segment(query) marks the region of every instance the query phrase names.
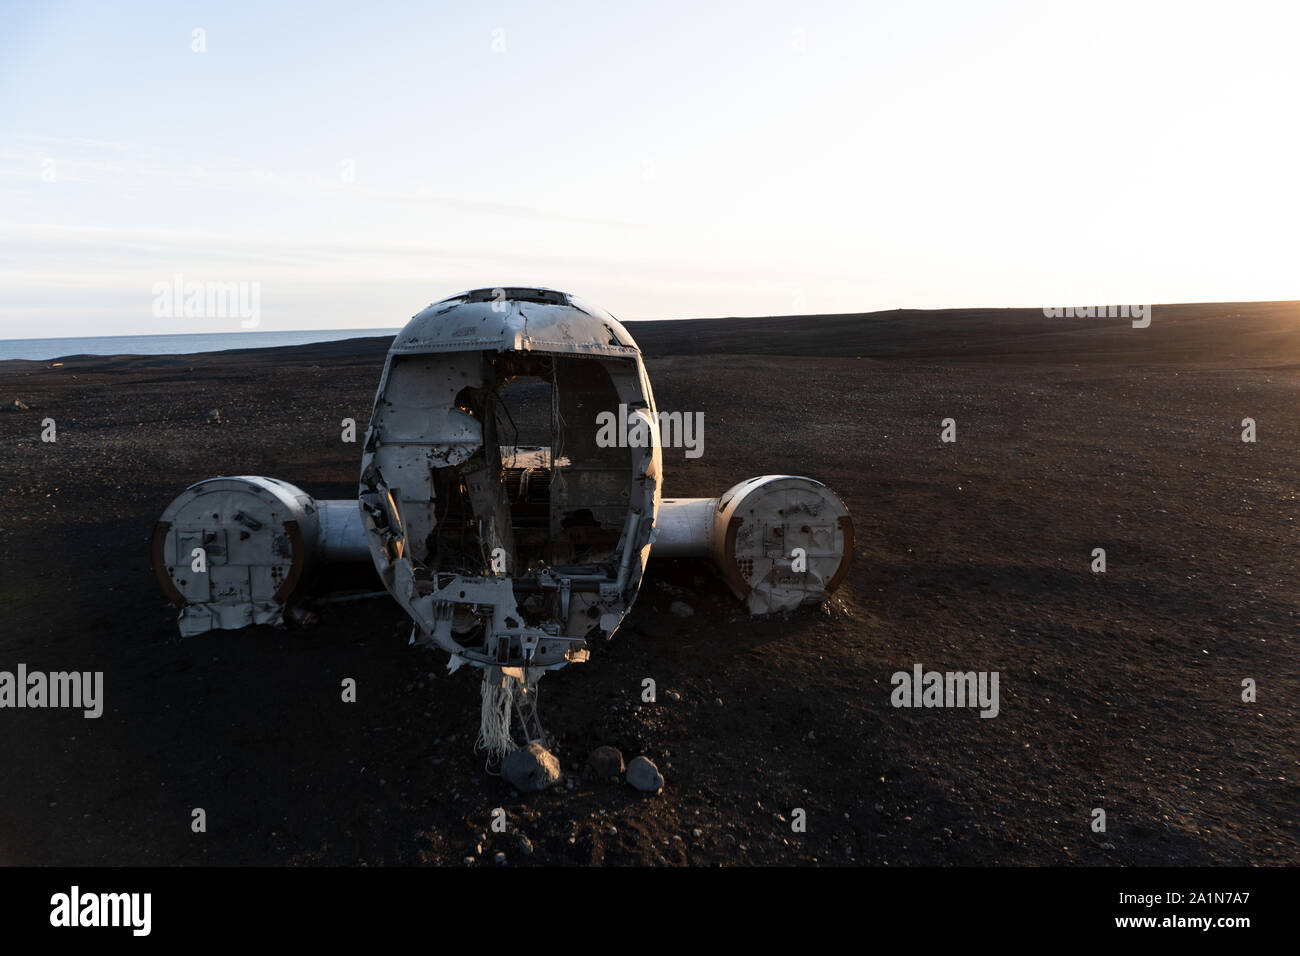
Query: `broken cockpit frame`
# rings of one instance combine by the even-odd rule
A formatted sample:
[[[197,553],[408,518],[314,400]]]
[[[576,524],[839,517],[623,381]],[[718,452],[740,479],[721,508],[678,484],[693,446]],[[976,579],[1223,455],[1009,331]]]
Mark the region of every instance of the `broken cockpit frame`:
[[[639,350],[616,319],[563,293],[531,288],[473,291],[436,303],[414,317],[392,343],[384,368],[364,449],[359,497],[366,539],[383,584],[414,620],[413,642],[437,645],[452,654],[452,668],[467,662],[486,669],[483,744],[500,753],[508,750],[509,709],[514,706],[529,740],[541,736],[532,701],[540,674],[587,658],[586,640],[613,633],[635,599],[649,552],[661,492],[661,458],[653,397]],[[624,405],[645,441],[606,448],[597,440],[597,414]],[[497,713],[498,739],[488,732]]]

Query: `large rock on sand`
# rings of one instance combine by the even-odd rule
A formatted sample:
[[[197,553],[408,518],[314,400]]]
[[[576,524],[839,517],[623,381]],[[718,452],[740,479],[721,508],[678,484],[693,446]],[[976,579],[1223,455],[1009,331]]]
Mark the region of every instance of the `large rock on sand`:
[[[558,759],[538,743],[531,743],[506,755],[502,763],[501,774],[509,783],[521,792],[534,792],[543,790],[557,783],[562,775]]]
[[[607,745],[603,745],[594,749],[587,758],[587,770],[591,776],[600,779],[607,779],[611,777],[616,777],[623,773],[625,766],[623,756],[617,748]]]
[[[644,792],[656,793],[661,790],[664,785],[664,779],[655,764],[644,756],[638,756],[629,763],[626,775],[627,782],[637,789]]]

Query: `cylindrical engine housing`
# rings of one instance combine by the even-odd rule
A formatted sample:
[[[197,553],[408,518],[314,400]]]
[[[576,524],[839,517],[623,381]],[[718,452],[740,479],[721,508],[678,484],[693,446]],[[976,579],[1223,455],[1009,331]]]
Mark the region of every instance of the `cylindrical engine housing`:
[[[179,625],[182,635],[189,636],[213,629],[234,629],[253,624],[273,623],[296,598],[317,560],[320,538],[319,510],[313,498],[289,483],[258,476],[208,478],[189,487],[171,502],[154,528],[151,559],[159,581],[168,597],[181,608]],[[334,527],[347,527],[340,513],[334,520]]]
[[[751,613],[760,614],[822,602],[844,580],[851,562],[854,544],[854,527],[846,507],[834,492],[821,483],[802,476],[766,475],[740,482],[720,497],[714,510],[711,549],[714,560],[733,593],[747,605]]]

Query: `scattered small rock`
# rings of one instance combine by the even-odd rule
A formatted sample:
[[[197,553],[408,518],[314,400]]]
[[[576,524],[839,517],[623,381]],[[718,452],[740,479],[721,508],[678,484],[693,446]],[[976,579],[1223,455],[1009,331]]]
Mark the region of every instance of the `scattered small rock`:
[[[627,782],[640,791],[656,793],[660,791],[664,784],[664,779],[655,764],[644,756],[638,756],[628,765],[626,776]]]
[[[615,776],[621,775],[626,768],[623,756],[617,748],[609,745],[603,745],[594,749],[587,758],[587,768],[590,775],[603,780]]]
[[[682,699],[680,693],[674,690],[667,690],[664,695],[670,700],[674,702],[678,702]]]
[[[209,410],[206,414],[206,421],[209,423],[220,424],[222,420],[219,410],[214,408]]]
[[[497,851],[494,855],[494,863],[499,866],[506,864],[507,860],[506,854],[502,851]]]
[[[533,846],[529,838],[523,834],[519,834],[517,840],[519,852],[525,856],[531,856],[533,852]]]
[[[669,612],[675,616],[682,618],[687,618],[693,616],[694,612],[693,608],[687,604],[681,601],[672,601],[669,606]]]
[[[510,753],[502,762],[501,774],[513,787],[522,792],[537,792],[553,785],[560,780],[561,774],[559,760],[538,743],[531,743]]]
[[[12,411],[18,411],[29,410],[30,407],[19,399],[15,398],[11,404],[4,406],[5,410]]]

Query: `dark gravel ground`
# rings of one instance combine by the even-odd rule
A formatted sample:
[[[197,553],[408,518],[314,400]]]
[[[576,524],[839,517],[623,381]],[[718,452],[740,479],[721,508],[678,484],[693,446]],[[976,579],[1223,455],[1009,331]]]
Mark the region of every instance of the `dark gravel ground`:
[[[715,495],[740,479],[764,473],[810,474],[836,489],[854,514],[858,542],[851,576],[828,606],[764,620],[747,618],[704,563],[654,561],[639,601],[615,640],[543,682],[543,716],[570,777],[599,743],[655,759],[668,783],[658,796],[595,780],[519,797],[472,753],[479,683],[467,670],[448,676],[441,653],[406,646],[409,622],[387,598],[331,605],[312,628],[251,628],[181,640],[149,566],[148,537],[160,510],[188,483],[218,474],[263,474],[290,480],[322,498],[354,495],[360,447],[340,442],[340,419],[353,416],[364,433],[387,339],[216,355],[0,363],[0,405],[20,398],[31,410],[0,413],[0,670],[103,670],[107,709],[98,721],[68,711],[0,710],[0,864],[454,864],[504,851],[510,864],[1293,864],[1300,862],[1296,508],[1300,484],[1300,304],[1157,306],[1148,330],[1117,320],[1064,320],[1016,310],[634,324],[661,409],[705,412],[705,456],[666,455],[666,495]],[[1001,713],[891,707],[890,674],[918,663],[929,669],[998,671]],[[340,703],[342,678],[358,680],[358,703]],[[940,420],[956,419],[958,442],[940,443]],[[1090,573],[1092,548],[1106,548],[1108,572]],[[494,807],[505,808],[510,833],[490,831]],[[208,833],[190,832],[192,808],[206,810]],[[1242,418],[1257,420],[1258,442],[1240,441]],[[44,417],[56,419],[58,442],[39,441]],[[666,611],[679,598],[697,611],[685,620]],[[1107,832],[1091,831],[1093,807],[1107,811]],[[1258,701],[1242,702],[1242,679],[1257,681]],[[656,703],[639,699],[645,677],[657,682]],[[806,833],[791,830],[794,809],[806,811]]]

